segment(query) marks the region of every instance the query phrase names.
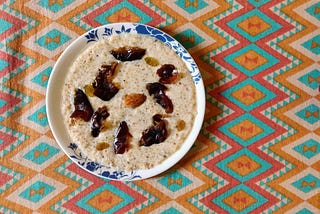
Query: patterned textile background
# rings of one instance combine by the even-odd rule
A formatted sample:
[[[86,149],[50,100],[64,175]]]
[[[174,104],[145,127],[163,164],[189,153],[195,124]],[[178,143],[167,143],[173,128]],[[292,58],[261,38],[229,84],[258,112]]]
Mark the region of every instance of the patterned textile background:
[[[316,0],[171,0],[159,1],[133,0],[91,1],[77,0],[0,0],[0,205],[0,213],[186,213],[320,213],[320,97],[319,93],[320,73],[320,2]],[[188,155],[174,167],[160,176],[145,180],[130,182],[109,181],[94,176],[81,169],[64,155],[51,134],[46,116],[45,95],[47,82],[55,62],[64,49],[79,35],[95,27],[108,23],[125,21],[143,23],[160,28],[181,42],[190,52],[200,68],[206,89],[206,116],[201,133]]]

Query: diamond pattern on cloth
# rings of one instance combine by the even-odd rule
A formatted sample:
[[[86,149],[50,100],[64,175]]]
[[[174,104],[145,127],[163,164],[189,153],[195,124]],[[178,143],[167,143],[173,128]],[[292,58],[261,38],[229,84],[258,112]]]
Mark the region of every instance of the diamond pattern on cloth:
[[[303,214],[320,213],[319,195],[320,181],[319,168],[320,154],[320,4],[318,0],[288,1],[254,0],[222,1],[200,0],[153,1],[115,0],[111,1],[57,0],[0,1],[0,199],[0,213],[178,213],[292,213]],[[64,154],[51,133],[46,114],[46,88],[55,63],[63,51],[80,35],[98,26],[116,22],[137,22],[157,27],[174,37],[191,53],[201,72],[206,94],[206,111],[202,130],[190,151],[176,166],[160,175],[146,180],[127,182],[104,180],[81,169]]]

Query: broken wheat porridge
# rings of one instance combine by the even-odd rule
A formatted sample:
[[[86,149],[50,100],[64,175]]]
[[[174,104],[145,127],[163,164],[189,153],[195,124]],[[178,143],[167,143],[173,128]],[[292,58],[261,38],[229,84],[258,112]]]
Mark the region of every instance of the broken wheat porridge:
[[[112,35],[97,42],[84,51],[74,62],[70,69],[64,85],[62,111],[64,115],[65,123],[72,140],[89,159],[114,168],[128,171],[132,170],[149,169],[161,163],[180,148],[190,132],[193,125],[196,113],[196,100],[195,87],[191,76],[185,64],[174,51],[161,42],[151,37],[132,34]]]

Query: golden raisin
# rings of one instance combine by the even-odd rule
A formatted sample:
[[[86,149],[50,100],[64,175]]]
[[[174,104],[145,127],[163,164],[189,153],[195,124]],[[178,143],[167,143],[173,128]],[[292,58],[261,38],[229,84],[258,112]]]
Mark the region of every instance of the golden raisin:
[[[112,123],[109,121],[105,120],[102,122],[101,131],[102,132],[103,132],[112,127]]]
[[[178,120],[176,126],[176,127],[178,131],[183,131],[181,130],[185,129],[185,127],[186,125],[184,120]]]
[[[109,147],[109,144],[105,142],[101,142],[96,145],[96,149],[99,151],[101,151]]]
[[[149,65],[154,67],[159,65],[159,64],[158,60],[152,57],[145,57],[145,62]]]
[[[90,84],[84,86],[85,94],[90,97],[93,97],[94,95],[94,89],[92,85]]]

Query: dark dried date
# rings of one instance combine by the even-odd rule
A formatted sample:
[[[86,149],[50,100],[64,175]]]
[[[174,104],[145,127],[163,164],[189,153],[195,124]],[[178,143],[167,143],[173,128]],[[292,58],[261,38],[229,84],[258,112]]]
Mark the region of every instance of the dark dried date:
[[[160,77],[159,82],[165,84],[170,84],[174,82],[177,79],[178,73],[174,65],[170,64],[163,64],[157,71],[157,75]]]
[[[121,48],[114,49],[109,52],[116,58],[116,59],[124,62],[125,61],[132,61],[141,59],[145,54],[146,50],[141,48],[135,47],[119,47]]]
[[[123,154],[127,149],[128,151],[129,146],[129,142],[132,136],[129,131],[129,129],[126,122],[124,121],[122,121],[116,133],[114,144],[114,150],[115,154]]]
[[[157,114],[153,116],[153,126],[150,127],[143,132],[140,140],[139,143],[140,146],[150,146],[154,144],[158,144],[166,140],[168,134],[166,126],[166,122],[163,120],[161,115],[159,114]]]
[[[115,84],[107,82],[102,85],[101,85],[96,88],[95,87],[94,95],[100,98],[101,100],[108,101],[111,99],[118,93],[119,89]]]
[[[89,121],[93,113],[93,110],[91,105],[86,95],[81,89],[77,89],[75,93],[74,102],[75,111],[71,114],[70,118],[79,118],[87,122]]]
[[[94,90],[93,94],[101,99],[105,101],[109,101],[112,98],[118,93],[119,89],[113,82],[112,84],[112,79],[116,69],[118,63],[113,63],[110,65],[103,65],[99,70],[99,72],[94,81],[92,84]]]
[[[166,113],[172,113],[173,111],[173,105],[171,99],[165,94],[161,92],[162,93],[160,93],[156,95],[154,95],[154,100],[164,108]]]
[[[160,83],[156,82],[154,83],[148,83],[146,86],[147,89],[149,93],[149,95],[153,95],[154,96],[154,100],[164,108],[166,113],[172,113],[173,111],[173,105],[171,100],[165,93],[165,92],[167,89],[167,87]]]
[[[149,93],[149,95],[153,95],[158,94],[162,91],[163,92],[167,90],[168,88],[164,85],[160,83],[156,82],[152,83],[148,83],[146,86],[147,89]]]
[[[108,78],[107,79],[109,82],[113,80],[112,79],[114,75],[119,64],[120,63],[114,62],[112,62],[111,65],[104,65],[106,64],[102,65],[99,69],[99,73],[100,72],[104,73],[104,78]]]
[[[93,137],[97,137],[99,134],[101,130],[103,122],[110,114],[109,114],[106,106],[102,106],[104,107],[99,107],[93,114],[91,120],[91,134]]]

